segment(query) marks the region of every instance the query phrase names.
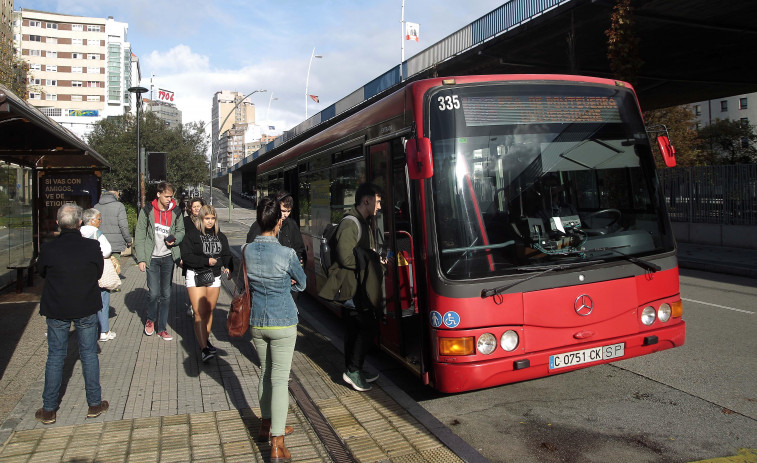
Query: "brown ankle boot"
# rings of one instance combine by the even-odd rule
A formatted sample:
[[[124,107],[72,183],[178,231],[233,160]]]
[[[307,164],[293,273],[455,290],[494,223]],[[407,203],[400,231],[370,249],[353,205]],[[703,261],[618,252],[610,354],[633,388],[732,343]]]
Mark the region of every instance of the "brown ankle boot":
[[[271,446],[270,463],[289,463],[291,460],[291,456],[289,450],[285,447],[284,440],[284,436],[271,436]]]
[[[260,442],[265,442],[269,440],[271,436],[270,433],[271,419],[262,419],[261,422],[261,427],[260,427],[257,440]],[[285,425],[285,434],[283,435],[288,435],[292,434],[293,430],[293,426]]]
[[[265,442],[269,440],[270,436],[271,418],[265,419],[265,418],[261,420],[261,427],[260,427],[257,440],[260,442]]]

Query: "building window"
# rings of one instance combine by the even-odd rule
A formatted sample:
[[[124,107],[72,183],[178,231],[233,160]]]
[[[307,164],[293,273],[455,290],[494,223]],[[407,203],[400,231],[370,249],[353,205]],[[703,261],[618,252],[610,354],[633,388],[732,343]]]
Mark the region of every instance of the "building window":
[[[46,57],[51,58],[57,58],[57,51],[46,51]]]
[[[701,130],[702,126],[701,122],[696,122],[696,129],[697,131]]]
[[[72,24],[71,26],[71,30],[74,31],[83,31],[83,25],[79,24]]]
[[[82,95],[71,95],[71,101],[76,101],[80,102],[84,100],[82,100]]]
[[[46,39],[46,43],[51,44],[57,44],[58,42],[58,38],[54,37],[47,37]]]
[[[87,31],[90,32],[100,32],[101,30],[101,26],[97,25],[87,25]]]
[[[31,20],[29,22],[29,27],[41,27],[41,21]]]
[[[100,96],[98,95],[88,95],[87,97],[87,101],[90,102],[99,102],[100,100]]]
[[[29,55],[32,56],[41,56],[41,50],[29,50]]]
[[[80,53],[75,52],[71,53],[71,58],[74,59],[81,59],[83,58],[83,54],[81,53]]]
[[[50,22],[46,23],[46,29],[52,29],[57,30],[58,28],[58,23],[51,23]]]
[[[87,40],[86,44],[89,46],[96,46],[100,45],[100,41],[95,39],[87,39]]]
[[[41,64],[30,64],[30,70],[35,71],[41,71]]]
[[[744,118],[740,118],[740,122],[743,127],[748,127],[749,125],[749,119],[745,117]]]
[[[701,116],[702,112],[701,109],[701,105],[695,105],[694,107],[694,111],[696,116]]]
[[[46,71],[51,72],[57,72],[57,65],[46,65]]]
[[[81,81],[72,81],[71,84],[72,87],[81,87],[83,86],[83,82]]]
[[[96,60],[100,58],[100,55],[98,54],[88,54],[87,57],[92,60]]]
[[[748,107],[747,98],[745,97],[739,99],[739,109],[748,109]]]
[[[57,86],[57,80],[53,79],[46,79],[46,81],[45,85],[50,86]]]
[[[42,42],[41,36],[37,35],[30,35],[29,37],[29,41],[40,42]]]
[[[728,110],[728,104],[727,100],[722,100],[720,103],[721,108],[721,112],[727,112]]]
[[[71,68],[71,72],[74,73],[81,73],[83,72],[83,68],[80,66],[72,66]]]
[[[46,100],[51,101],[57,101],[57,94],[46,94],[45,97]]]
[[[34,85],[41,85],[41,79],[37,78],[29,77],[28,82],[29,80],[29,84]]]
[[[87,73],[91,73],[98,74],[100,73],[100,67],[87,67]]]
[[[41,93],[35,92],[30,92],[29,95],[29,99],[36,100],[40,100],[41,98]]]
[[[91,88],[99,88],[100,86],[100,82],[96,81],[88,81],[88,85],[87,86]]]
[[[742,137],[741,140],[741,148],[749,148],[750,145],[748,137]]]
[[[71,44],[74,45],[83,45],[83,39],[79,38],[72,38],[71,40]]]

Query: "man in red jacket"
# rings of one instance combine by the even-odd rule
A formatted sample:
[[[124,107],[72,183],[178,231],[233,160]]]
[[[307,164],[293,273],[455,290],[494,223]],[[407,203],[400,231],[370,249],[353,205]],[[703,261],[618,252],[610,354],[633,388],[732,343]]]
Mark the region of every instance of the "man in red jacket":
[[[82,208],[75,204],[69,203],[60,207],[57,214],[57,222],[61,230],[59,237],[42,245],[38,263],[38,271],[45,281],[40,303],[40,314],[46,317],[48,349],[43,396],[43,406],[35,414],[36,419],[45,424],[55,423],[64,363],[66,357],[70,325],[74,324],[78,338],[79,354],[82,365],[88,409],[87,418],[97,417],[109,409],[108,401],[101,400],[101,391],[99,375],[99,361],[97,355],[97,341],[99,337],[99,325],[97,314],[102,305],[98,281],[103,271],[104,263],[98,241],[82,237],[79,231],[82,221]]]

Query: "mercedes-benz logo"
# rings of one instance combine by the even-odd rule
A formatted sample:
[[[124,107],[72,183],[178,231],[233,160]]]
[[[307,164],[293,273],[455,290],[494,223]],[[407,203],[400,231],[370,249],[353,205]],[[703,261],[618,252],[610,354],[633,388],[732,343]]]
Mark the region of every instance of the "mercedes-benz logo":
[[[591,314],[593,310],[593,301],[588,295],[584,294],[576,298],[574,305],[574,308],[577,314],[581,316],[587,316]]]

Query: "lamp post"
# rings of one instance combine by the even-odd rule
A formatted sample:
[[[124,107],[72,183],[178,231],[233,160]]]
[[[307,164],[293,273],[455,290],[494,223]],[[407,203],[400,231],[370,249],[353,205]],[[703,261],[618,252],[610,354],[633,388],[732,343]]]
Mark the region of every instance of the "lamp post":
[[[273,95],[273,91],[270,96],[268,106],[266,112],[265,118],[265,122],[267,127],[270,127],[268,116],[270,110],[271,102],[274,100],[278,100],[278,98],[274,98]]]
[[[259,92],[266,92],[266,89],[259,89],[251,92],[246,95],[237,101],[219,127],[218,141],[219,141],[222,133],[221,131],[224,125],[228,119],[238,106],[245,100],[252,95]],[[213,152],[211,152],[210,167],[210,180],[209,184],[210,188],[210,205],[214,204],[213,203],[213,184],[213,173],[214,169],[213,162]],[[220,152],[220,143],[218,143],[219,150]]]
[[[135,94],[137,99],[136,104],[136,118],[137,140],[137,189],[139,197],[139,201],[140,211],[144,206],[145,201],[144,180],[144,172],[142,172],[140,136],[140,117],[141,119],[140,111],[142,104],[142,94],[148,92],[147,88],[139,86],[134,86],[127,89],[129,92]]]
[[[308,69],[306,77],[305,96],[305,120],[307,120],[308,114],[308,108],[307,110],[309,95],[308,91],[309,81],[309,77],[310,71],[312,64],[314,58],[323,58],[323,55],[315,55],[315,47],[313,49],[309,63]]]

